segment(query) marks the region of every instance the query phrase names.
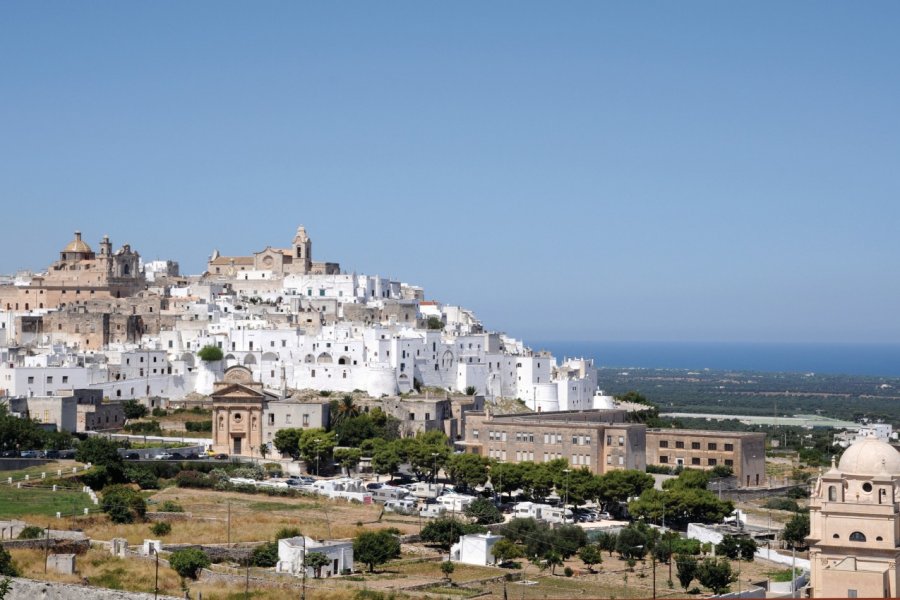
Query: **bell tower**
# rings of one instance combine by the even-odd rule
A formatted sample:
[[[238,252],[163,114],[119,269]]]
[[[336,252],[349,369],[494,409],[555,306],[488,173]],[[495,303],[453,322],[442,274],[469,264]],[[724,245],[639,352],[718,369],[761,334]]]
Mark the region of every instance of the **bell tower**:
[[[298,229],[293,241],[293,261],[301,267],[297,272],[305,274],[311,272],[311,241],[304,227],[301,225]]]

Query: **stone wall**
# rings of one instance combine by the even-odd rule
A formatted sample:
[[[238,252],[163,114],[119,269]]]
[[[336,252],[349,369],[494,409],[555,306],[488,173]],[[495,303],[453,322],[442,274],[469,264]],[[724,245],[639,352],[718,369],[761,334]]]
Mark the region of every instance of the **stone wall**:
[[[6,600],[150,600],[154,598],[154,593],[138,593],[103,589],[74,584],[68,584],[52,582],[46,582],[17,578],[13,578],[10,593]],[[163,600],[178,600],[177,597],[161,595],[157,597]]]

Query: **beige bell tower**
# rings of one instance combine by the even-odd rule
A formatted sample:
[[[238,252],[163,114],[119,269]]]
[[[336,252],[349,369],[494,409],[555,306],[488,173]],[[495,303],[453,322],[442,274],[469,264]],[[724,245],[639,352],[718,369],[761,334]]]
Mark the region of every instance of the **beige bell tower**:
[[[301,267],[296,271],[305,274],[310,272],[312,267],[311,254],[311,241],[304,227],[301,225],[298,229],[293,241],[293,261]]]
[[[890,444],[871,436],[852,444],[844,453],[838,465],[834,465],[818,478],[810,500],[810,558],[811,568],[810,589],[812,597],[839,598],[889,598],[898,596],[898,561],[900,554],[900,455]]]

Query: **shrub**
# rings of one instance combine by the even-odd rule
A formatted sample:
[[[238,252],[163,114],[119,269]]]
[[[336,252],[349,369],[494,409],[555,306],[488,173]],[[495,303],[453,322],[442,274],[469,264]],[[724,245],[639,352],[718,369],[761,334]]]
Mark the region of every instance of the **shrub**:
[[[10,554],[4,547],[0,546],[0,575],[12,577],[19,577],[19,571]]]
[[[143,467],[138,467],[130,466],[126,468],[126,475],[129,481],[136,484],[142,489],[159,489],[159,482],[157,477],[150,469]]]
[[[221,349],[216,346],[208,345],[200,349],[198,356],[203,362],[213,362],[222,360],[224,355]]]
[[[159,421],[151,420],[149,421],[143,421],[131,422],[122,427],[127,431],[137,434],[161,434],[162,432]]]
[[[153,408],[152,413],[151,413],[153,417],[164,417],[168,415],[168,413],[166,410],[156,407],[158,408]]]
[[[201,570],[210,566],[211,562],[207,554],[198,548],[184,548],[175,551],[170,555],[169,560],[170,566],[182,577],[196,580]]]
[[[566,566],[564,570],[564,575],[567,577],[571,577],[574,575],[574,571],[571,567],[567,566]]]
[[[300,529],[295,527],[286,527],[279,529],[275,536],[276,540],[297,537],[302,535]]]
[[[184,423],[186,431],[195,432],[212,432],[212,420],[205,420],[203,421],[188,421]]]
[[[194,488],[213,488],[218,480],[199,472],[191,470],[179,472],[175,478],[177,487]]]
[[[764,503],[763,507],[769,509],[796,512],[800,509],[796,501],[792,499],[783,497],[774,497],[769,499]]]
[[[101,506],[103,511],[107,513],[112,523],[131,523],[138,519],[143,519],[146,512],[146,503],[141,494],[132,488],[125,485],[112,485],[103,489]]]
[[[170,500],[166,500],[160,505],[158,510],[161,512],[175,512],[179,513],[184,512],[183,507],[178,503],[174,501]]]
[[[157,536],[165,536],[171,533],[172,527],[170,523],[164,521],[153,523],[150,529],[153,534]]]
[[[18,539],[35,539],[40,538],[45,536],[45,530],[39,527],[35,526],[25,526],[22,530],[18,536]]]
[[[278,561],[278,546],[277,542],[266,542],[268,543],[255,547],[251,555],[251,565],[259,567],[274,567]]]

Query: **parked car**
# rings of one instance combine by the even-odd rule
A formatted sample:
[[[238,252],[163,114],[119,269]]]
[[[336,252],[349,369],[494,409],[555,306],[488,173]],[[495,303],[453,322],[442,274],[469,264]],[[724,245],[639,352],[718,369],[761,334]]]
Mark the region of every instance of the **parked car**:
[[[125,459],[128,460],[138,460],[140,459],[140,455],[138,453],[134,452],[130,452],[125,455]]]
[[[154,456],[154,460],[171,460],[173,456],[171,453],[167,453],[163,452],[165,453],[161,453]]]
[[[58,459],[60,456],[60,452],[57,450],[49,450],[45,452],[45,457],[49,459]]]
[[[216,460],[228,460],[228,455],[223,453],[218,453],[220,454],[215,454],[213,458]]]
[[[178,452],[173,452],[172,454],[171,452],[170,460],[184,460],[186,457],[182,454]]]
[[[376,482],[371,482],[366,484],[366,489],[370,491],[376,490],[382,488],[384,484]]]
[[[20,456],[22,458],[41,458],[41,453],[36,450],[24,450],[26,451],[21,451]]]
[[[76,455],[76,451],[73,449],[69,449],[65,450],[59,450],[59,459],[74,459]]]

